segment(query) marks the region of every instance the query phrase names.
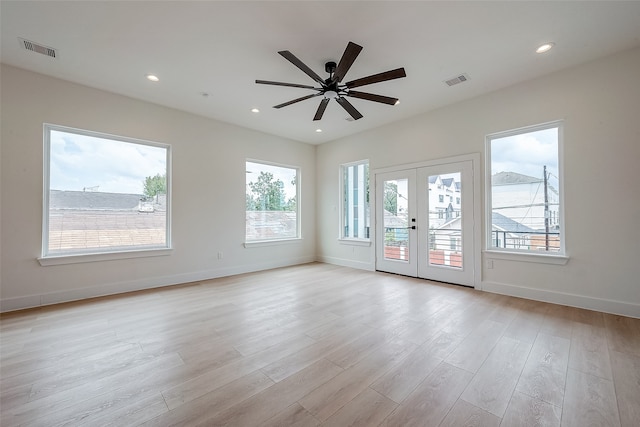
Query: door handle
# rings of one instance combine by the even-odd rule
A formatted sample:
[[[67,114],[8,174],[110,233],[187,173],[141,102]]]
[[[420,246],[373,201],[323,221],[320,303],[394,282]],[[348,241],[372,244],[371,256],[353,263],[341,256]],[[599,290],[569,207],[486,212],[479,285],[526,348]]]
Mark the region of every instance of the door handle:
[[[416,229],[416,226],[414,225],[412,226],[407,227],[407,229]]]

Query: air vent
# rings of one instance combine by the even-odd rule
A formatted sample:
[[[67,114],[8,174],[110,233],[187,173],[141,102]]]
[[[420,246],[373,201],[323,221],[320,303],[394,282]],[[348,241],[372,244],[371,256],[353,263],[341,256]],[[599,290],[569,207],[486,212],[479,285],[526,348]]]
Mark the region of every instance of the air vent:
[[[462,83],[468,80],[469,78],[467,74],[461,74],[457,76],[447,80],[445,80],[445,83],[449,86],[458,85],[456,84]]]
[[[58,53],[56,49],[45,46],[25,39],[19,38],[18,39],[21,47],[27,50],[44,55],[54,58],[58,58]]]

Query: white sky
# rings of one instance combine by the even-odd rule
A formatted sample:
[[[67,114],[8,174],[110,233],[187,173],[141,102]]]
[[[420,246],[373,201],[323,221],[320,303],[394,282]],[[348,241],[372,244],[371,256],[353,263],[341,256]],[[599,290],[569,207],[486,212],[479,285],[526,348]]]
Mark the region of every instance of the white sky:
[[[57,190],[70,190],[81,191],[86,188],[99,187],[94,191],[119,193],[142,194],[145,176],[165,175],[167,152],[165,148],[118,141],[52,130],[50,136],[50,188]]]
[[[550,181],[553,185],[557,185],[558,167],[558,128],[553,128],[497,139],[491,141],[491,175],[501,172],[514,172],[543,179],[543,166],[547,165],[547,169],[552,175]]]
[[[166,174],[166,148],[110,140],[90,136],[73,134],[52,130],[50,140],[50,188],[58,190],[72,190],[81,191],[86,188],[97,187],[97,191],[104,192],[142,194],[144,177]],[[534,132],[491,140],[491,174],[506,171],[542,178],[542,166],[547,164],[548,170],[552,174],[551,183],[557,182],[558,170],[558,158],[557,129],[553,128]],[[272,173],[275,179],[280,179],[284,184],[284,191],[288,198],[295,196],[296,188],[290,183],[295,177],[295,169],[251,162],[247,162],[247,182],[254,181],[261,170]]]

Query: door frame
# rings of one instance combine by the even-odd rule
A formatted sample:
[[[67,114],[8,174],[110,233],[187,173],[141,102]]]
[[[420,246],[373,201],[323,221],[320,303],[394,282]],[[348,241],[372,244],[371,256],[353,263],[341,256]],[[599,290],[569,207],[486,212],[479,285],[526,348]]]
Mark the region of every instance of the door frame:
[[[484,223],[481,216],[482,209],[481,188],[482,183],[480,170],[481,164],[481,153],[467,154],[406,164],[402,164],[380,168],[370,169],[370,182],[373,183],[374,189],[370,193],[370,206],[377,206],[376,202],[377,192],[377,175],[387,173],[398,172],[409,169],[416,169],[424,167],[431,167],[451,163],[457,163],[470,161],[472,166],[473,194],[473,200],[472,211],[474,220],[473,231],[473,287],[478,290],[482,289],[481,273],[482,259],[482,228]],[[371,240],[373,244],[374,268],[377,269],[377,256],[378,252],[376,236],[379,221],[377,209],[371,209],[371,227],[374,232],[371,236]]]

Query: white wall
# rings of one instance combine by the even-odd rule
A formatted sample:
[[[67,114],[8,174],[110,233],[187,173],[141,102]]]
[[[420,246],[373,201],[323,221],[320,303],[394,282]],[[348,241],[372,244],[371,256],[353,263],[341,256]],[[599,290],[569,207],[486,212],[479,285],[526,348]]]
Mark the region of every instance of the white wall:
[[[494,269],[482,271],[482,288],[488,290],[640,317],[640,175],[637,171],[640,158],[640,48],[457,104],[407,120],[316,147],[287,140],[6,66],[1,65],[0,227],[0,309],[5,310],[231,274],[310,261],[314,259],[368,269],[375,267],[373,246],[351,246],[338,243],[339,164],[370,158],[372,169],[472,153],[483,153],[485,134],[561,119],[565,119],[565,206],[567,250],[571,259],[565,266],[494,260]],[[169,143],[173,148],[173,252],[171,256],[43,267],[35,260],[40,254],[42,204],[42,126],[44,122]],[[242,245],[244,234],[244,160],[248,157],[301,166],[303,239],[299,244],[246,249]],[[225,252],[224,260],[217,261],[216,252]],[[606,212],[595,208],[599,205],[611,208]]]
[[[483,269],[481,287],[485,290],[640,317],[640,172],[640,49],[635,49],[421,115],[414,118],[319,146],[317,152],[318,190],[318,258],[327,262],[370,269],[375,267],[374,247],[350,246],[338,243],[338,167],[342,163],[368,158],[372,169],[473,153],[484,153],[484,135],[561,119],[565,120],[564,137],[564,176],[566,248],[570,258],[565,266],[495,259],[493,270]],[[484,228],[484,204],[483,217],[477,224]]]
[[[311,261],[315,260],[315,147],[120,96],[3,65],[1,71],[1,211],[1,310],[6,310],[150,287],[179,283]],[[42,267],[36,259],[41,251],[43,122],[172,144],[173,191],[172,234],[174,250],[169,256]],[[244,248],[245,158],[257,159],[299,166],[301,170],[302,241],[298,243],[256,248]],[[216,259],[219,251],[224,253],[223,260]]]

